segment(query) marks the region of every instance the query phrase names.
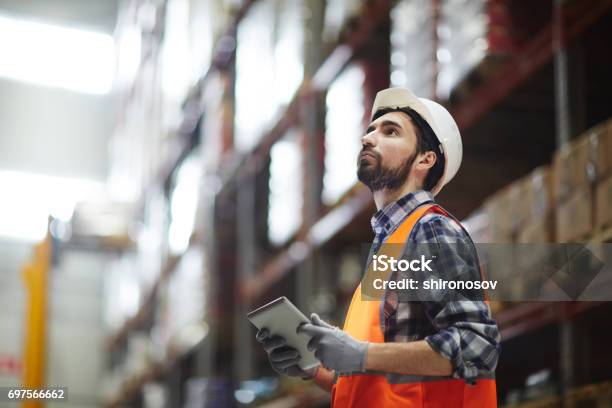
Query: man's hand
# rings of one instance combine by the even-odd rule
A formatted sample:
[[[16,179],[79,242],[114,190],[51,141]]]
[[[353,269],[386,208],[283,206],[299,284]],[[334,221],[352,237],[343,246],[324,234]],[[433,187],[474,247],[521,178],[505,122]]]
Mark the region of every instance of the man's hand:
[[[256,334],[256,340],[261,343],[268,356],[269,361],[273,369],[277,372],[288,376],[299,377],[306,380],[314,378],[318,367],[307,370],[303,370],[298,364],[301,357],[296,349],[286,345],[286,338],[279,336],[271,337],[267,329],[263,328]]]
[[[369,342],[358,341],[345,332],[336,327],[330,325],[321,319],[316,313],[311,314],[311,324],[307,323],[302,325],[298,328],[298,332],[303,332],[313,337],[308,344],[308,350],[315,350],[315,356],[320,360],[324,367],[334,370],[339,373],[344,373],[361,372],[365,371],[365,364],[368,347]]]

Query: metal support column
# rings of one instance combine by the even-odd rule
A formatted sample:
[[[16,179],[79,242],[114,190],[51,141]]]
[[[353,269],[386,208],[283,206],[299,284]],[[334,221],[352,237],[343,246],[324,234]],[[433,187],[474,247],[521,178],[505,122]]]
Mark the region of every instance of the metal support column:
[[[438,80],[440,65],[438,60],[437,53],[439,46],[439,42],[438,28],[441,17],[441,0],[431,0],[432,14],[432,39],[433,45],[432,49],[433,53],[432,57],[433,67],[433,76],[431,94],[432,99],[438,100]]]
[[[251,277],[256,268],[256,247],[255,224],[256,217],[255,204],[256,184],[254,176],[242,180],[237,190],[237,223],[236,227],[237,247],[236,255],[237,259],[238,281],[244,281]],[[243,381],[251,378],[253,374],[253,352],[252,348],[253,330],[245,316],[251,309],[251,304],[247,302],[236,302],[234,321],[234,378],[238,381]]]
[[[575,359],[574,346],[574,337],[575,333],[573,323],[569,315],[569,311],[571,304],[568,302],[562,302],[561,305],[563,316],[560,326],[560,348],[561,394],[563,398],[563,406],[568,407],[573,406],[565,398],[574,385],[574,363]]]
[[[213,305],[214,296],[211,289],[218,286],[216,280],[218,277],[214,272],[218,264],[217,247],[215,237],[214,197],[206,197],[201,207],[201,212],[203,220],[201,234],[204,249],[203,270],[208,287],[204,289],[206,291],[205,304],[206,311],[203,316],[209,330],[206,336],[196,349],[194,376],[199,377],[208,377],[212,376],[213,370],[213,355],[216,344],[216,339],[214,330],[212,330],[213,316],[210,310]]]
[[[303,225],[310,226],[314,224],[319,217],[321,209],[321,194],[323,186],[324,156],[324,143],[325,99],[323,94],[311,93],[301,100],[300,113],[304,137],[303,145],[304,159],[304,192]],[[305,78],[312,77],[323,60],[323,49],[321,33],[323,29],[325,5],[325,0],[308,0],[304,15],[304,68]],[[309,310],[309,301],[312,296],[313,286],[314,262],[313,257],[308,257],[299,268],[296,280],[296,301],[302,310]]]
[[[556,125],[556,143],[558,147],[568,143],[571,137],[572,122],[568,81],[568,60],[565,39],[563,11],[564,0],[553,0],[553,7],[552,42],[554,57],[555,99]],[[573,385],[574,337],[572,321],[568,316],[566,304],[561,302],[560,307],[564,316],[560,325],[560,376],[561,394],[563,398],[563,406],[567,405],[565,397]]]
[[[570,140],[571,134],[571,123],[569,98],[568,75],[568,66],[567,51],[565,46],[563,12],[563,6],[564,0],[554,0],[553,9],[553,41],[554,63],[555,89],[555,102],[557,146],[562,146]]]

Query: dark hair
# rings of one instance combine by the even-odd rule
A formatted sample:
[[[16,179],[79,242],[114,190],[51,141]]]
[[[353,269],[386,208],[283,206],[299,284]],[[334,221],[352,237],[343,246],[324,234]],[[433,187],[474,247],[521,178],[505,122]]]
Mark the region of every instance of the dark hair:
[[[417,142],[416,149],[417,154],[424,153],[428,151],[433,151],[436,155],[436,161],[434,165],[428,172],[425,178],[423,188],[425,190],[431,191],[435,186],[443,174],[445,165],[445,158],[441,150],[439,141],[435,134],[427,122],[414,110],[406,107],[407,108],[384,108],[377,111],[373,116],[372,121],[390,112],[402,112],[408,115],[415,125]]]

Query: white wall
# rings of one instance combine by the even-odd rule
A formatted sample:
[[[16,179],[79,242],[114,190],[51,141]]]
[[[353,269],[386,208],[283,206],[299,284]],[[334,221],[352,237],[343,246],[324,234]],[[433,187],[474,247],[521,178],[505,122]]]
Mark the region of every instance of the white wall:
[[[68,387],[69,404],[57,404],[64,408],[98,406],[99,402],[103,368],[106,357],[104,353],[104,340],[106,336],[102,322],[103,287],[102,282],[107,260],[106,255],[98,253],[69,251],[64,253],[58,266],[53,269],[53,276],[50,291],[50,316],[48,336],[49,350],[47,372],[47,382],[49,386]]]
[[[49,175],[77,177],[102,181],[106,179],[107,171],[107,145],[112,130],[113,116],[112,98],[108,96],[85,95],[63,90],[41,87],[8,80],[0,78],[0,169],[18,170]]]

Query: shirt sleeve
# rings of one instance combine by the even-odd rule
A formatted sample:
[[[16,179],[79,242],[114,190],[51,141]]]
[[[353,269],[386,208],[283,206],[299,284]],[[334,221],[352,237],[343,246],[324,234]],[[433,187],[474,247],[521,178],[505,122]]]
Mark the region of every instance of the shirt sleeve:
[[[451,361],[453,368],[452,377],[464,379],[469,384],[475,384],[475,378],[481,374],[495,372],[501,347],[500,342],[501,337],[496,323],[492,318],[488,304],[472,292],[468,293],[440,294],[428,293],[428,299],[424,302],[426,313],[436,332],[424,338],[429,345],[440,354]],[[480,268],[474,245],[468,235],[456,221],[439,214],[428,214],[417,224],[411,238],[414,244],[426,244],[430,247],[436,247],[436,279],[453,280],[480,279]]]

